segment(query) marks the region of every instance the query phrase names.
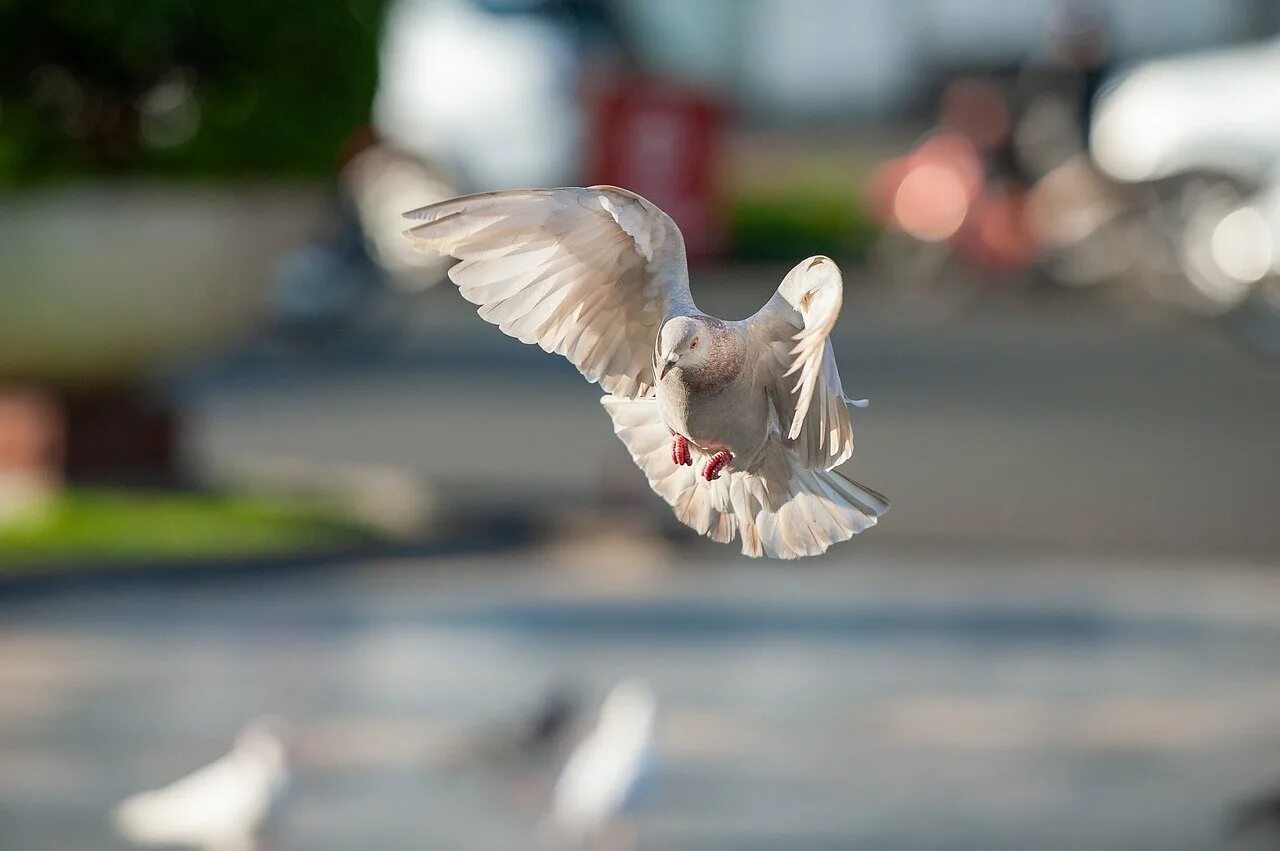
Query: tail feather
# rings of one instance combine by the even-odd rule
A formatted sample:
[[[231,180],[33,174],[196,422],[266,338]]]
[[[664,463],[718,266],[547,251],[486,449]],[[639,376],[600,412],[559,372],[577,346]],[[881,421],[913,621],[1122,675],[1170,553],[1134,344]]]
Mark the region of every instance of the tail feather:
[[[678,520],[721,543],[740,536],[744,555],[788,559],[818,554],[872,526],[890,508],[887,498],[838,472],[810,469],[774,434],[750,471],[733,470],[710,483],[698,476],[697,466],[675,465],[670,456],[670,434],[660,419],[656,398],[631,399],[606,394],[601,401],[613,420],[614,429],[656,492],[669,502]]]

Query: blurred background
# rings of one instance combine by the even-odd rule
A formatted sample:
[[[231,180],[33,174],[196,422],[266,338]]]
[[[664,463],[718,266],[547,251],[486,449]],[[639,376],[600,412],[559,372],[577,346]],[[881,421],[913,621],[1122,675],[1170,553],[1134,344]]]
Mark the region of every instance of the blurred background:
[[[1280,137],[1280,4],[1268,0],[308,0],[0,1],[0,849],[102,849],[146,842],[111,820],[114,803],[215,761],[253,717],[282,716],[283,763],[241,735],[220,793],[250,804],[223,816],[274,849],[633,847],[660,849],[1271,849],[1280,844]],[[400,213],[471,190],[595,183],[627,186],[665,208],[685,231],[699,305],[730,318],[754,313],[795,261],[824,252],[843,266],[847,300],[833,339],[848,394],[873,401],[854,415],[859,450],[845,470],[893,500],[881,525],[814,561],[755,563],[684,530],[645,483],[574,367],[488,327],[445,279],[446,260],[409,251]],[[594,749],[619,755],[621,794],[585,840],[564,830],[563,765],[585,749],[603,697],[622,680],[643,681],[655,721]],[[150,844],[242,849],[215,838],[163,836]]]

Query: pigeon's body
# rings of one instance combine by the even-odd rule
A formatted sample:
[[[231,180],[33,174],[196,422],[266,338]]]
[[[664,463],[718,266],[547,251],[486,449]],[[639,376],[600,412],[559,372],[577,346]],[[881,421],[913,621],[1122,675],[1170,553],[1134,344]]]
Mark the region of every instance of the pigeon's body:
[[[285,747],[275,729],[278,725],[271,719],[250,724],[241,734],[233,750],[214,762],[162,788],[133,795],[120,803],[113,813],[117,832],[130,843],[144,847],[177,847],[214,851],[254,851],[258,834],[284,790],[288,775]]]
[[[683,435],[706,455],[726,450],[739,459],[755,458],[768,436],[768,401],[759,386],[753,363],[749,358],[749,341],[739,323],[730,323],[698,314],[698,319],[710,327],[708,364],[698,367],[674,367],[657,383],[656,392],[662,423],[674,434]]]
[[[842,303],[842,278],[834,262],[824,257],[807,258],[790,271],[771,300],[750,318],[732,323],[702,314],[690,295],[682,235],[668,216],[637,195],[611,187],[485,193],[444,202],[406,215],[421,222],[406,233],[422,247],[461,258],[449,275],[485,319],[521,340],[563,355],[608,393],[602,400],[618,434],[655,491],[667,499],[680,521],[721,542],[740,536],[744,554],[790,558],[816,554],[870,526],[889,508],[886,498],[834,471],[853,454],[853,432],[829,337]]]
[[[602,705],[598,724],[578,745],[568,758],[553,791],[551,819],[560,832],[580,843],[587,844],[599,839],[615,822],[626,817],[652,772],[656,702],[648,686],[639,681],[629,680],[614,687]]]
[[[527,765],[555,755],[566,742],[580,711],[579,701],[575,690],[562,686],[556,686],[547,692],[532,714],[489,725],[464,739],[453,753],[448,754],[446,764],[453,766],[486,765],[493,767]]]

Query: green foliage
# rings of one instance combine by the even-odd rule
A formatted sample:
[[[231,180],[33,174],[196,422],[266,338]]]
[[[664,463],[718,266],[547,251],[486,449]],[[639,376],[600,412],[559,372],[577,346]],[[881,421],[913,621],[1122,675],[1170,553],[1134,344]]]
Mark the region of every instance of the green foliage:
[[[790,263],[808,255],[825,254],[839,261],[849,262],[864,259],[875,238],[876,230],[860,204],[856,193],[794,187],[785,189],[744,191],[734,199],[731,210],[732,255],[739,261]]]
[[[50,507],[0,527],[0,572],[19,564],[76,559],[111,560],[236,556],[297,551],[315,551],[371,539],[370,532],[323,506],[303,500],[251,495],[215,495],[184,493],[87,490],[62,493]]]
[[[85,175],[144,174],[202,177],[311,176],[331,173],[345,138],[366,123],[376,77],[376,47],[383,0],[0,0],[0,186],[50,182]]]

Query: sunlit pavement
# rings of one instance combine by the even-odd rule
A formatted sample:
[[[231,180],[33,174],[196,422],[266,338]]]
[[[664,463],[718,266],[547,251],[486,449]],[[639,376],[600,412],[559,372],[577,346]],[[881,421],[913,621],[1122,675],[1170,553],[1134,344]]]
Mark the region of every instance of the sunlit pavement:
[[[531,706],[551,681],[575,681],[594,696],[628,674],[650,678],[662,700],[660,776],[638,818],[645,849],[1197,849],[1221,847],[1225,808],[1280,773],[1280,530],[1275,519],[1280,370],[1245,355],[1212,328],[1133,324],[1103,315],[1007,305],[936,325],[894,319],[851,296],[835,340],[848,394],[873,400],[856,418],[859,451],[848,471],[890,495],[895,505],[880,527],[821,561],[771,566],[737,560],[731,550],[654,533],[669,513],[646,488],[597,405],[598,393],[563,362],[500,336],[446,288],[430,294],[418,335],[392,350],[301,359],[253,353],[184,386],[196,456],[214,480],[279,462],[409,472],[439,501],[497,515],[532,510],[551,520],[544,548],[225,579],[0,598],[0,848],[111,848],[105,812],[124,793],[167,781],[223,752],[240,723],[264,711],[284,713],[298,725],[298,783],[272,840],[272,849],[530,849],[538,846],[546,777],[443,769],[439,762],[464,730]],[[754,273],[699,296],[712,312],[737,315],[765,299],[777,276]]]
[[[349,566],[308,575],[147,586],[0,600],[0,821],[5,849],[98,849],[111,847],[106,810],[126,792],[167,781],[221,753],[241,721],[266,711],[282,713],[297,725],[297,784],[271,840],[274,849],[535,849],[546,778],[444,769],[439,760],[461,732],[530,707],[548,682],[572,681],[594,697],[625,675],[648,677],[662,699],[658,779],[638,814],[642,847],[657,849],[1197,849],[1220,846],[1225,808],[1280,772],[1280,577],[1249,568],[1030,560],[871,556],[852,546],[836,562],[772,566],[732,559],[682,565],[623,548],[607,562],[560,550]]]
[[[1027,547],[1081,553],[1231,554],[1275,564],[1280,553],[1274,484],[1280,472],[1280,365],[1247,354],[1210,323],[1133,322],[1097,308],[996,300],[945,322],[925,323],[858,296],[853,283],[834,339],[847,394],[872,399],[869,410],[854,412],[857,452],[845,471],[890,496],[895,506],[876,534],[880,540]],[[328,465],[338,462],[412,471],[449,500],[553,508],[593,504],[603,496],[631,501],[637,512],[665,515],[611,430],[596,387],[586,384],[569,363],[501,335],[446,285],[425,294],[418,332],[391,354],[246,358],[189,387],[193,447],[209,471],[246,470],[283,458]],[[764,301],[779,280],[775,271],[725,271],[695,292],[708,311],[738,316]]]

